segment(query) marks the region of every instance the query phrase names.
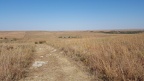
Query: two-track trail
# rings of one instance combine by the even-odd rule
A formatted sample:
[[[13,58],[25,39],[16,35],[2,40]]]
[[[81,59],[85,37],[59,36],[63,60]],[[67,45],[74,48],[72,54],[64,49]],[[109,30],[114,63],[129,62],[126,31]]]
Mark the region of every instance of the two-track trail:
[[[78,67],[77,66],[77,65],[70,60],[70,59],[63,55],[63,52],[60,52],[53,48],[53,47],[43,44],[40,44],[36,45],[36,51],[35,60],[31,68],[30,67],[30,71],[29,75],[25,78],[19,81],[91,81],[91,78],[89,73],[83,70]]]

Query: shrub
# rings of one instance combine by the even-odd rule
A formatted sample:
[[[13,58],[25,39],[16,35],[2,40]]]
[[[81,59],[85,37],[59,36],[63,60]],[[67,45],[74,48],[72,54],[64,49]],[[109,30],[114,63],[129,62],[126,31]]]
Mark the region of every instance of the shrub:
[[[45,44],[47,42],[45,41],[37,41],[39,42],[35,42],[35,44]]]
[[[38,44],[38,42],[35,42],[35,44]]]
[[[46,41],[39,41],[39,44],[43,44],[47,42]]]
[[[6,37],[3,39],[8,39]]]

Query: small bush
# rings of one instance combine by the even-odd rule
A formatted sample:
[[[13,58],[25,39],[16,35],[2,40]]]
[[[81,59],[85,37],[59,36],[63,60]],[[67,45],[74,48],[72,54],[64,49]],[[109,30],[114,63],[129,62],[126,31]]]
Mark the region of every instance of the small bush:
[[[46,41],[39,41],[39,44],[43,44],[47,42]]]
[[[6,37],[3,39],[8,39]]]
[[[38,42],[35,42],[35,44],[38,44]]]
[[[39,42],[35,42],[35,44],[45,44],[47,42],[45,41],[37,41]]]

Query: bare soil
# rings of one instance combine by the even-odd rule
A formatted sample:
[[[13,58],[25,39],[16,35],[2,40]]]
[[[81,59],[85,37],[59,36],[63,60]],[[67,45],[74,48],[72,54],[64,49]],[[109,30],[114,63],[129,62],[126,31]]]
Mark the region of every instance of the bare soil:
[[[30,67],[30,71],[29,75],[25,78],[19,81],[92,81],[92,77],[90,77],[90,74],[83,69],[77,66],[77,64],[75,64],[72,60],[71,61],[68,57],[64,56],[63,52],[61,52],[54,48],[50,46],[43,44],[40,44],[36,45],[36,51],[35,60],[34,64]]]

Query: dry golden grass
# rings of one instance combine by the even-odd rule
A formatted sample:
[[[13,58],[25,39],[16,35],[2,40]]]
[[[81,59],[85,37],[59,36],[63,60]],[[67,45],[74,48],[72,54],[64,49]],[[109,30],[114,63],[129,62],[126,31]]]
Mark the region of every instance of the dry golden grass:
[[[139,34],[121,35],[108,35],[106,36],[102,34],[97,36],[98,35],[94,35],[94,37],[92,32],[91,34],[92,36],[87,37],[85,33],[83,36],[83,38],[71,39],[56,39],[49,41],[48,40],[48,44],[52,45],[63,50],[66,54],[72,58],[77,61],[82,61],[97,78],[98,80],[109,81],[143,81],[144,79],[144,34]]]
[[[27,70],[30,66],[31,62],[32,64],[33,56],[33,46],[29,45],[14,45],[4,44],[0,46],[0,81],[16,81],[23,77],[24,77],[27,72]]]
[[[17,81],[22,78],[25,77],[28,70],[33,60],[34,45],[30,43],[28,43],[25,41],[23,41],[23,37],[25,36],[25,32],[0,32],[0,81]]]
[[[15,32],[2,32],[2,37],[4,38],[5,37],[9,39],[12,38],[16,38],[19,40],[13,41],[7,41],[7,43],[11,42],[15,49],[11,49],[9,45],[2,45],[0,49],[1,49],[0,58],[1,63],[0,64],[0,80],[5,81],[13,81],[14,79],[18,79],[24,76],[23,74],[29,66],[32,61],[32,51],[33,47],[32,46],[37,42],[44,41],[44,44],[48,43],[47,44],[59,49],[65,52],[65,54],[74,60],[78,63],[81,62],[85,64],[88,68],[91,73],[96,76],[96,80],[101,81],[144,81],[144,33],[136,34],[106,34],[94,32],[21,32],[17,32],[18,36],[18,39]],[[24,44],[27,43],[31,45],[18,45],[20,44]],[[5,39],[0,39],[1,42],[5,41]]]

